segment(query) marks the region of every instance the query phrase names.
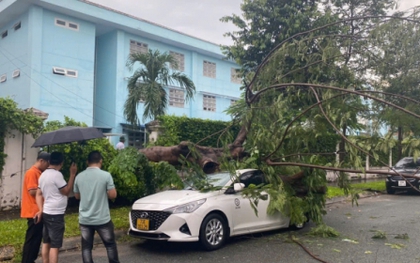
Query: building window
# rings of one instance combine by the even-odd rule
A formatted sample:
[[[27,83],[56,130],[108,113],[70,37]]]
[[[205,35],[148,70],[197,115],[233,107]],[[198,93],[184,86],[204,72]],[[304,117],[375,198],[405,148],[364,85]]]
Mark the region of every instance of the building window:
[[[184,54],[179,53],[171,51],[170,50],[170,55],[176,60],[177,64],[177,66],[173,65],[170,65],[172,69],[178,70],[180,71],[184,71],[185,67],[185,62]]]
[[[66,71],[64,68],[53,67],[53,73],[56,74],[61,75],[65,75]]]
[[[4,74],[0,76],[0,83],[2,83],[6,81],[7,80],[7,76],[8,75]]]
[[[143,148],[144,142],[145,144],[145,134],[143,130],[139,129],[132,128],[128,126],[125,128],[123,128],[123,133],[127,135],[126,137],[127,139],[127,145],[139,149]]]
[[[143,43],[132,40],[130,40],[130,54],[136,53],[140,53],[144,54],[148,52],[148,44]]]
[[[8,31],[7,30],[2,33],[2,38],[4,38],[8,36]]]
[[[67,69],[66,72],[66,74],[64,75],[71,77],[75,77],[75,79],[78,75],[76,70],[71,70]]]
[[[205,61],[203,63],[203,75],[207,77],[216,78],[216,64],[211,62]]]
[[[238,100],[232,99],[231,98],[230,103],[231,106],[237,103]]]
[[[13,27],[15,31],[19,30],[21,27],[21,22],[20,21],[13,26]]]
[[[78,30],[79,27],[78,24],[72,23],[73,22],[68,22],[68,26],[69,28],[74,30]]]
[[[65,27],[66,25],[66,21],[60,19],[56,19],[55,22],[56,25]]]
[[[12,76],[14,78],[16,78],[20,76],[20,69],[17,69],[13,71]]]
[[[55,25],[78,31],[79,29],[79,25],[77,23],[71,22],[61,19],[56,18],[55,21]]]
[[[53,67],[53,73],[59,75],[63,75],[76,78],[78,77],[78,72],[76,70],[61,68],[57,67]]]
[[[215,112],[216,110],[216,98],[215,96],[207,95],[203,95],[203,110],[207,111],[211,111]]]
[[[237,71],[237,69],[233,68],[231,68],[231,82],[241,84],[241,79]]]
[[[169,105],[171,106],[183,108],[184,106],[184,92],[183,90],[175,89],[169,89]]]

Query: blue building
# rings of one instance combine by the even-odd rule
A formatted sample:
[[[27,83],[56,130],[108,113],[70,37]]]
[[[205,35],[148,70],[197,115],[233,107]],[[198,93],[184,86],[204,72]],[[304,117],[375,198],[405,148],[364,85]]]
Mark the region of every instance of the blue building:
[[[196,86],[196,93],[192,102],[184,103],[185,93],[177,87],[167,87],[169,104],[167,114],[217,120],[231,120],[223,111],[239,98],[240,79],[237,78],[235,71],[238,67],[234,62],[225,60],[218,45],[182,33],[120,12],[85,0],[0,0],[0,97],[13,97],[21,108],[36,108],[49,114],[49,120],[63,120],[65,115],[92,126],[99,127],[106,132],[128,134],[129,144],[134,145],[141,134],[125,130],[127,122],[123,116],[123,107],[127,94],[127,80],[132,74],[125,65],[129,52],[146,52],[150,49],[169,52],[175,56],[179,65],[178,69],[192,79]],[[141,105],[137,113],[142,117],[143,109]]]

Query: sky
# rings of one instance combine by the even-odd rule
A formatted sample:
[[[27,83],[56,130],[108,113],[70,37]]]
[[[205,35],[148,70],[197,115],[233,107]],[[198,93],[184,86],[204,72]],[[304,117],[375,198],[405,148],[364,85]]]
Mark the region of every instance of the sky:
[[[89,0],[91,1],[134,16],[165,26],[173,29],[214,43],[228,45],[232,43],[230,38],[222,36],[224,33],[234,31],[235,27],[230,23],[222,23],[220,20],[221,17],[233,14],[241,15],[240,5],[243,0]],[[414,6],[420,5],[420,0],[399,0],[400,10],[405,10]]]

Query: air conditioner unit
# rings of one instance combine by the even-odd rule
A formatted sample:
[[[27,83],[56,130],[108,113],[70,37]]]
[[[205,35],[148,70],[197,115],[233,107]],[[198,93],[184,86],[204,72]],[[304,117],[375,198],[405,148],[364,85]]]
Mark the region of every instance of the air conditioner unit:
[[[61,75],[65,75],[66,71],[67,70],[63,68],[53,67],[53,73],[56,74]]]
[[[17,69],[13,71],[12,76],[14,78],[21,76],[20,75],[20,69]]]
[[[8,75],[4,74],[0,76],[0,83],[5,82],[7,80],[7,76]]]

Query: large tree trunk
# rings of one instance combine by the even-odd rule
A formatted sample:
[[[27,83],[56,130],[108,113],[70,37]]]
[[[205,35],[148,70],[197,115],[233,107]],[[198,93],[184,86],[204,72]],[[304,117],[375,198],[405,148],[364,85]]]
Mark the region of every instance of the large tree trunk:
[[[219,159],[226,154],[225,148],[216,148],[197,145],[183,140],[179,145],[166,147],[158,146],[142,149],[140,150],[149,160],[154,162],[165,161],[173,165],[180,165],[179,158],[182,156],[193,162],[198,163],[206,174],[213,173],[219,169]],[[228,154],[227,158],[230,159],[240,160],[248,155],[242,146],[246,139],[248,131],[252,122],[250,120],[247,125],[243,125],[236,138],[232,144],[229,144],[227,148]],[[194,155],[188,146],[193,146],[198,154],[195,158]]]
[[[219,169],[219,159],[225,154],[225,150],[222,148],[215,148],[196,145],[186,141],[182,141],[179,145],[166,147],[160,146],[156,146],[140,150],[149,160],[154,162],[165,161],[173,165],[180,165],[179,158],[182,156],[192,162],[198,163],[205,173],[213,173]],[[242,147],[239,143],[235,145],[235,144],[228,144],[228,159],[241,159],[247,155]],[[194,154],[190,150],[189,146],[194,146]]]
[[[154,162],[165,161],[173,165],[178,165],[180,164],[179,160],[180,156],[184,156],[187,160],[199,164],[205,173],[213,173],[219,169],[219,162],[220,158],[225,157],[226,151],[222,148],[216,148],[194,145],[189,142],[183,141],[179,145],[167,147],[157,146],[140,150],[149,160]],[[291,176],[283,175],[278,175],[284,183],[290,185],[295,191],[297,196],[305,196],[310,190],[301,182],[305,175],[303,171]],[[228,145],[228,159],[234,159],[239,160],[247,156],[247,154],[241,145],[245,135],[240,133],[234,143]],[[315,192],[325,194],[327,189],[323,187],[319,189],[315,189]],[[198,156],[194,157],[194,153],[193,155],[188,146],[194,146]]]

